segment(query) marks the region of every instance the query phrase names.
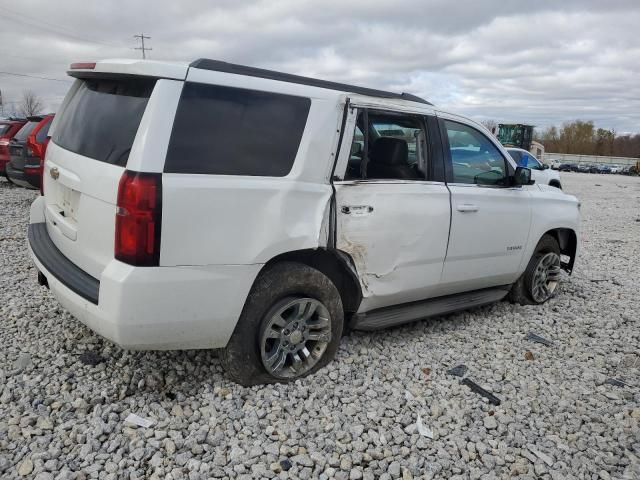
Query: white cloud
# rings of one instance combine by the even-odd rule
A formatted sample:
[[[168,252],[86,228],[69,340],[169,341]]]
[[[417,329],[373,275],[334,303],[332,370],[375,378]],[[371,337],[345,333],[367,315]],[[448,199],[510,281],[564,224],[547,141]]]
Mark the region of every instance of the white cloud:
[[[277,0],[248,2],[195,0],[176,2],[106,2],[25,0],[0,8],[0,70],[62,79],[70,61],[139,56],[132,34],[142,32],[152,36],[150,58],[188,60],[207,57],[370,86],[412,92],[425,97],[442,106],[476,117],[550,125],[577,118],[592,119],[600,126],[626,131],[640,131],[640,36],[636,33],[640,17],[640,4],[633,0],[603,2],[582,0],[519,2],[461,0],[455,3],[445,0],[352,1],[330,0],[321,1]],[[0,84],[5,100],[16,100],[22,90],[29,87],[44,97],[50,109],[55,109],[69,84],[0,75]]]

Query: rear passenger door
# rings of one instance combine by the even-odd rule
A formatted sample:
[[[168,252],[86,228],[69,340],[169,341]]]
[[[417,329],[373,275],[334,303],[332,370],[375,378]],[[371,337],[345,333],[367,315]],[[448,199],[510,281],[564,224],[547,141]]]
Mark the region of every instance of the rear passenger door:
[[[446,252],[450,218],[449,192],[444,182],[444,163],[437,134],[432,134],[428,125],[438,127],[433,116],[430,122],[426,116],[381,110],[351,108],[348,114],[334,179],[336,195],[336,247],[350,255],[356,265],[363,292],[362,311],[418,300],[439,294],[441,272]]]
[[[440,119],[440,127],[443,134],[447,172],[447,181],[451,194],[452,214],[450,240],[442,277],[443,285],[452,293],[512,283],[517,278],[522,260],[522,254],[528,239],[531,216],[530,194],[527,187],[511,187],[509,180],[513,167],[492,139],[471,124],[454,116]]]

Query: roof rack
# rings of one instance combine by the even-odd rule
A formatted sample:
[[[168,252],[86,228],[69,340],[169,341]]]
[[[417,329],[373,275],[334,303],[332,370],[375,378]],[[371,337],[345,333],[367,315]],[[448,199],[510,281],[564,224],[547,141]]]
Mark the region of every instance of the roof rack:
[[[397,93],[352,85],[307,77],[231,63],[222,61],[202,58],[194,61],[190,64],[190,67],[201,69],[274,80],[317,87],[332,90],[354,93],[375,97],[400,99],[432,105],[431,103],[424,99],[415,95],[407,93]]]

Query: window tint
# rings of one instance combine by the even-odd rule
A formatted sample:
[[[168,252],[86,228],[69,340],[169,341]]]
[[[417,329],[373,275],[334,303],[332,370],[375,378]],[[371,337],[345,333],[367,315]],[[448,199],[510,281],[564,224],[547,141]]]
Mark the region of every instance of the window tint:
[[[36,140],[38,143],[42,143],[46,140],[52,120],[48,119],[47,118],[47,122],[36,134]]]
[[[176,115],[167,155],[164,172],[175,173],[267,176],[286,176],[291,170],[305,126],[311,102],[308,98],[243,89],[192,83],[187,83],[184,87]]]
[[[86,79],[69,100],[58,121],[52,140],[65,149],[102,162],[125,166],[143,114],[155,83],[155,79],[140,78],[128,79]]]
[[[14,137],[15,140],[19,141],[24,142],[38,124],[40,122],[36,121],[29,121],[22,127]]]
[[[426,136],[422,121],[419,117],[407,115],[389,114],[377,112],[368,112],[368,156],[366,178],[371,179],[407,179],[424,180],[426,176]],[[364,159],[365,127],[365,115],[361,112],[358,118],[351,149],[351,154],[345,178],[350,179],[362,178],[361,166]]]
[[[444,122],[449,142],[450,155],[453,169],[453,182],[486,185],[506,185],[507,173],[505,160],[499,151],[485,135],[473,128],[453,121],[445,120]]]

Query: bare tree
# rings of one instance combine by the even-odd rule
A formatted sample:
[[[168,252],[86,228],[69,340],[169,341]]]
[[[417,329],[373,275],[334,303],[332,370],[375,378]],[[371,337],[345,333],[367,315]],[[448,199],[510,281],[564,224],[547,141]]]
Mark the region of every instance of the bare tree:
[[[498,122],[492,119],[486,119],[480,122],[486,128],[492,133],[497,135],[497,132]]]
[[[19,103],[18,109],[20,114],[25,117],[40,114],[43,108],[43,103],[40,97],[38,97],[31,89],[23,91],[21,100]]]

